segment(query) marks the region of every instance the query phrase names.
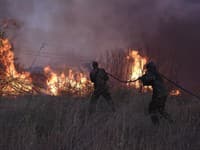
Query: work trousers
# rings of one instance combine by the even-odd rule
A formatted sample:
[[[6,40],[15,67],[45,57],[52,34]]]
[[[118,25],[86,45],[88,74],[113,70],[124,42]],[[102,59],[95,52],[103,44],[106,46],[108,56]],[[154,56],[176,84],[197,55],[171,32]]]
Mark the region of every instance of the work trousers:
[[[153,95],[152,100],[149,105],[149,114],[151,115],[151,119],[154,124],[159,124],[159,115],[164,118],[168,120],[170,122],[172,122],[172,120],[169,114],[166,112],[165,107],[166,102],[167,98],[167,96],[160,97],[156,97],[154,96]]]
[[[91,98],[89,106],[89,113],[92,113],[96,111],[96,105],[98,100],[100,96],[104,97],[107,102],[111,108],[114,113],[115,110],[114,103],[108,90],[109,89],[104,88],[106,89],[98,90],[94,90],[94,91]]]

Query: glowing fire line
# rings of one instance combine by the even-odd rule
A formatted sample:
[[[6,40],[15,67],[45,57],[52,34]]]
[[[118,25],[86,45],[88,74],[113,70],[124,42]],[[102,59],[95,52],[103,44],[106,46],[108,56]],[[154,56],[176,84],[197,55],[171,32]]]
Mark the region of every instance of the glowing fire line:
[[[87,78],[85,74],[81,73],[74,72],[70,69],[68,72],[68,74],[66,74],[63,72],[59,74],[55,73],[49,66],[44,68],[44,71],[48,79],[46,82],[47,86],[47,90],[49,91],[51,95],[55,95],[56,96],[61,94],[61,92],[64,92],[66,95],[66,93],[71,94],[82,96],[87,94],[91,92],[92,88],[92,84]]]
[[[28,72],[23,72],[19,73],[16,69],[14,61],[14,54],[12,50],[12,47],[8,39],[0,38],[0,67],[1,75],[0,73],[1,81],[0,79],[1,84],[1,89],[0,94],[6,96],[7,94],[20,95],[27,92],[31,92],[34,87],[32,81],[31,74]],[[80,96],[84,96],[92,92],[93,86],[88,77],[85,73],[76,72],[71,69],[68,70],[68,72],[57,73],[48,66],[44,68],[44,73],[47,78],[46,83],[46,93],[52,95],[56,96],[64,94],[68,94]],[[129,80],[134,80],[136,79],[144,74],[144,67],[147,62],[147,58],[140,55],[137,50],[129,50],[129,54],[126,58],[131,64],[131,71],[129,75]],[[128,85],[137,89],[141,87],[141,83],[138,81]],[[175,96],[180,95],[180,90],[174,90],[169,94]],[[146,86],[146,90],[152,89]]]

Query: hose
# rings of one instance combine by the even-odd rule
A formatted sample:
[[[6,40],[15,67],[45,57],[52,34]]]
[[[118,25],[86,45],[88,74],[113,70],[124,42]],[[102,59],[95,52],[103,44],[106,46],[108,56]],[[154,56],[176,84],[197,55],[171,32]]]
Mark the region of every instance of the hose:
[[[122,80],[115,76],[110,73],[106,73],[114,79],[122,83],[129,83],[138,81],[140,79],[132,80],[127,80],[129,81]]]
[[[171,83],[180,89],[189,94],[195,97],[199,100],[200,100],[200,96],[197,95],[190,91],[191,90],[186,89],[180,85],[166,77],[166,76],[160,73],[159,73],[161,76],[169,82]]]
[[[163,74],[159,73],[161,76],[162,77],[166,80],[174,85],[185,92],[193,96],[199,100],[200,100],[200,96],[199,96],[195,94],[189,90],[186,89],[180,85],[175,82],[171,80],[165,76]],[[135,80],[130,80],[128,81],[122,80],[115,76],[110,73],[106,73],[110,76],[111,76],[111,77],[119,82],[124,83],[128,83],[135,82],[139,80],[139,78]]]

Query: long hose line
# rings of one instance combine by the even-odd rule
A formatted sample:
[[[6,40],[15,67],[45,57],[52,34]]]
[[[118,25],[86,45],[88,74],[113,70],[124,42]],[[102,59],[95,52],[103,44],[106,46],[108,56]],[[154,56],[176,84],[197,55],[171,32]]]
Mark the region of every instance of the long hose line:
[[[186,89],[180,85],[175,82],[171,80],[165,76],[163,74],[159,73],[163,78],[177,87],[187,93],[195,97],[199,100],[200,100],[200,96],[199,96],[195,94],[189,90]],[[108,75],[111,76],[111,77],[119,82],[124,83],[128,83],[135,82],[140,79],[125,81],[126,80],[122,80],[112,74],[107,72]]]
[[[199,100],[200,100],[200,96],[195,94],[189,90],[187,89],[186,89],[180,85],[166,77],[166,76],[160,73],[159,73],[163,78],[177,87],[187,93],[195,97]]]
[[[127,80],[122,80],[115,76],[110,73],[107,72],[108,75],[114,79],[122,83],[129,83],[138,81],[138,79],[134,80],[130,80],[126,81]]]

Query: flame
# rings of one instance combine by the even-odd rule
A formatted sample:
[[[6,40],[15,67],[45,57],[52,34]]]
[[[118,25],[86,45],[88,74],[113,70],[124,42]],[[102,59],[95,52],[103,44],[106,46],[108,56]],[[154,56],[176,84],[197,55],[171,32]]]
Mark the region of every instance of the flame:
[[[12,47],[8,39],[0,38],[0,72],[1,76],[0,77],[1,85],[1,89],[2,95],[18,95],[23,93],[30,92],[32,89],[32,80],[30,76],[30,73],[26,72],[19,73],[16,69],[14,62],[14,54],[12,50]]]
[[[180,90],[176,89],[177,90],[172,90],[170,93],[171,96],[177,96],[181,95],[181,94]]]
[[[32,83],[32,79],[29,72],[21,72],[17,71],[14,61],[14,54],[12,50],[12,47],[8,39],[2,38],[0,36],[0,85],[1,91],[0,95],[6,96],[9,95],[20,95],[28,92],[32,92],[34,87]],[[81,72],[77,72],[70,69],[66,72],[57,73],[48,66],[44,68],[45,77],[47,77],[46,84],[46,89],[47,94],[56,96],[64,94],[68,94],[78,96],[84,96],[92,92],[93,86],[92,82],[88,78],[86,74]],[[147,58],[140,55],[137,50],[129,50],[129,54],[126,58],[130,63],[130,69],[129,80],[135,80],[144,74],[144,67],[147,62]],[[136,89],[141,88],[141,82],[137,81],[138,82],[128,84]],[[180,90],[171,90],[170,95],[176,96],[180,95]],[[150,87],[145,87],[143,91],[152,90]]]
[[[125,58],[130,61],[131,65],[131,69],[129,77],[129,80],[135,80],[137,79],[144,74],[144,66],[145,66],[147,62],[147,58],[140,55],[138,51],[136,50],[129,50],[129,55]],[[141,87],[141,83],[140,81],[136,81],[136,82],[129,84],[132,86],[137,89]],[[145,89],[147,89],[150,87],[145,87]]]
[[[59,74],[54,71],[48,66],[44,68],[45,75],[48,77],[46,78],[48,78],[46,82],[47,87],[47,91],[52,95],[56,96],[61,94],[63,93],[61,92],[66,93],[73,95],[82,96],[86,95],[90,93],[92,89],[92,83],[90,82],[85,74],[77,72],[75,72],[71,69],[70,68],[67,74],[66,74],[63,72]]]
[[[138,77],[142,76],[144,73],[145,65],[147,64],[147,60],[149,60],[145,57],[141,56],[137,50],[129,50],[129,55],[125,58],[131,62],[131,74],[130,72],[129,80],[134,80],[138,79]],[[141,87],[141,83],[140,81],[136,81],[136,82],[129,84],[131,86],[137,89],[141,88],[142,86]],[[181,92],[179,90],[175,89],[170,92],[170,95],[175,96],[177,96],[181,94]],[[148,91],[152,91],[152,87],[150,86],[146,86],[141,89],[145,92]]]

